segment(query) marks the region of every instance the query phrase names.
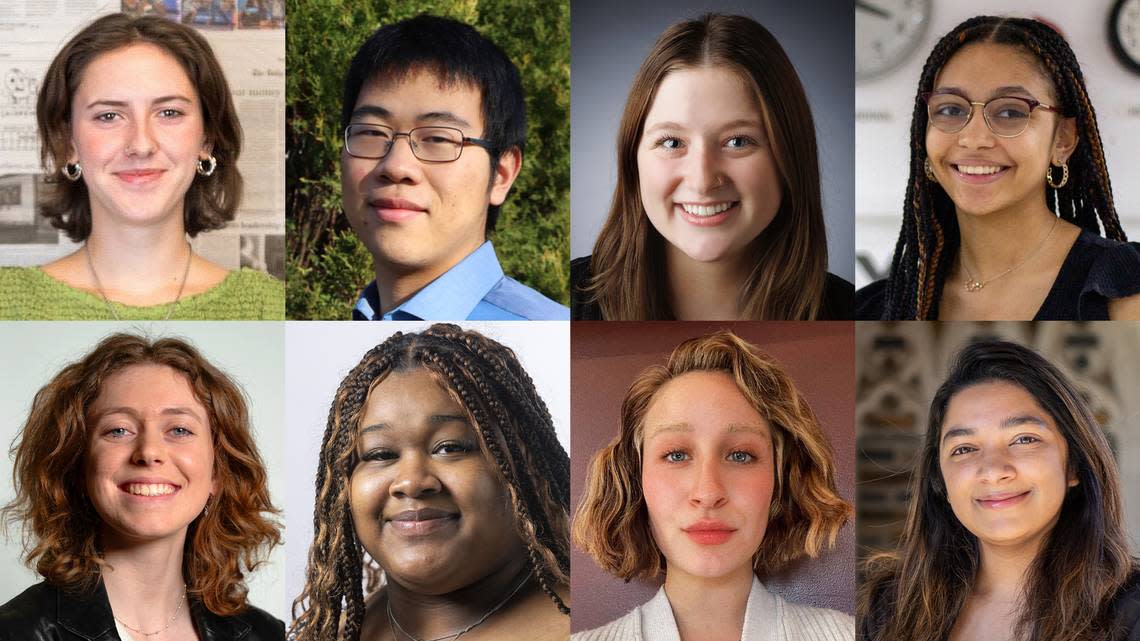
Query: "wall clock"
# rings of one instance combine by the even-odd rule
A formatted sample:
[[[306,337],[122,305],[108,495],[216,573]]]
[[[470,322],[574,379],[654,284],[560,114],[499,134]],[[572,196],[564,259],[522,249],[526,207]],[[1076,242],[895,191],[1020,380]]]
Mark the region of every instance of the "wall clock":
[[[1108,29],[1113,51],[1124,66],[1134,72],[1140,75],[1140,0],[1117,0],[1110,15]]]
[[[926,31],[931,19],[933,0],[856,0],[855,6],[856,22],[856,80],[861,81],[879,77],[896,68],[912,58]]]

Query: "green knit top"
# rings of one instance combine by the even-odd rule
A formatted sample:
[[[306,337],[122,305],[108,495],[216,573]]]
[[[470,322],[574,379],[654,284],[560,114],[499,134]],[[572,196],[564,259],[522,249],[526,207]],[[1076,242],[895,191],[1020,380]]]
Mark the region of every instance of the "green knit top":
[[[1,267],[0,272],[0,319],[11,320],[115,320],[101,296],[74,288],[50,276],[39,268]],[[282,282],[263,272],[244,268],[230,273],[221,283],[202,293],[182,298],[170,316],[170,320],[284,320],[284,286]],[[116,313],[121,320],[161,320],[166,318],[172,305],[134,306],[110,302]]]

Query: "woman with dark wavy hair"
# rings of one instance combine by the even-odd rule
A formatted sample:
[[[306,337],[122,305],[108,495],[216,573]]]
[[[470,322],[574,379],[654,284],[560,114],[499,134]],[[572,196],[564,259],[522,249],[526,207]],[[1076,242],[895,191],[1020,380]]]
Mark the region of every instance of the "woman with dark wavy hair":
[[[135,17],[118,13],[98,18],[65,43],[44,74],[38,98],[37,119],[43,168],[51,184],[39,212],[73,242],[82,243],[78,250],[40,267],[0,269],[0,318],[24,320],[281,319],[285,316],[283,284],[264,273],[246,269],[231,272],[195,253],[188,240],[203,232],[222,228],[234,218],[242,195],[242,179],[237,166],[243,134],[223,71],[207,41],[193,29],[157,16]]]
[[[1130,554],[1121,501],[1121,486],[1110,445],[1078,390],[1056,367],[1027,347],[993,340],[963,347],[931,404],[928,426],[912,479],[910,508],[897,552],[873,557],[866,565],[858,606],[860,641],[881,641],[998,639],[1016,641],[1133,641],[1140,638],[1140,575],[1136,561]]]
[[[915,97],[910,139],[911,155],[901,227],[888,278],[868,285],[856,293],[856,318],[863,320],[1095,320],[1140,318],[1140,244],[1128,243],[1115,209],[1107,163],[1096,116],[1078,60],[1063,36],[1042,21],[981,15],[960,24],[940,39],[925,62]]]
[[[250,431],[248,409],[239,387],[188,343],[171,337],[154,341],[128,334],[115,334],[102,341],[90,354],[63,369],[37,393],[14,450],[14,501],[4,508],[5,519],[22,521],[29,546],[27,561],[45,579],[0,607],[0,639],[110,639],[161,640],[283,639],[284,624],[247,602],[246,574],[257,568],[270,548],[282,540],[267,487],[266,473]]]
[[[299,641],[398,641],[471,638],[523,641],[564,641],[569,635],[569,458],[557,438],[548,408],[512,350],[476,332],[439,323],[419,333],[397,333],[368,352],[342,381],[330,408],[317,471],[314,530],[304,591],[295,601],[291,637]]]
[[[828,256],[814,121],[800,78],[780,44],[765,27],[745,16],[709,14],[675,24],[662,33],[635,76],[620,124],[617,145],[618,176],[610,210],[591,255],[571,262],[572,318],[579,320],[753,320],[852,319],[854,286],[827,271]]]

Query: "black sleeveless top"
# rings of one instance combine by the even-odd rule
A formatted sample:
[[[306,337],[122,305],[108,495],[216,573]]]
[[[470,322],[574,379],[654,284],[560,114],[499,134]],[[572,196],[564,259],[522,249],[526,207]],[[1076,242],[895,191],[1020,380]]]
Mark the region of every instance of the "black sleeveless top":
[[[1109,240],[1083,229],[1069,252],[1051,288],[1033,320],[1108,320],[1108,300],[1140,294],[1140,243],[1127,243]],[[856,291],[855,312],[857,320],[883,320],[887,280],[879,280]]]

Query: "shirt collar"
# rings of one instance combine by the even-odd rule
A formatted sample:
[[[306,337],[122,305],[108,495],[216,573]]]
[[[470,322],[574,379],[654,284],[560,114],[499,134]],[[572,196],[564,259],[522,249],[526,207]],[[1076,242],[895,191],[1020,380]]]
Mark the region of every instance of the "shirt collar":
[[[504,276],[491,241],[486,241],[457,264],[423,288],[402,304],[382,316],[382,320],[465,320],[479,303]],[[358,312],[361,317],[376,320],[380,304],[376,285],[373,281],[365,290],[354,308],[354,317]]]
[[[741,637],[742,641],[776,641],[781,638],[779,631],[783,629],[776,603],[775,597],[770,593],[754,574],[748,598]],[[642,637],[647,641],[680,641],[678,626],[663,585],[654,597],[641,607],[641,625]]]

